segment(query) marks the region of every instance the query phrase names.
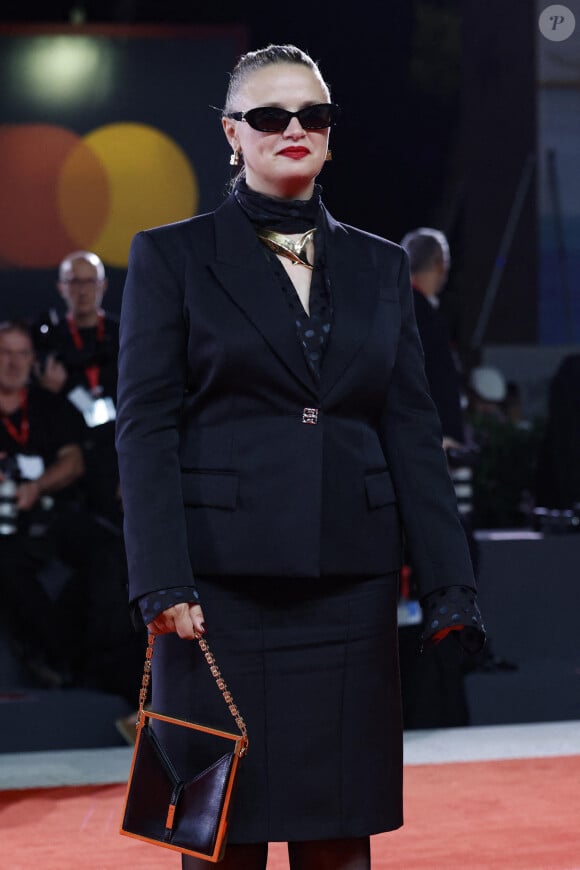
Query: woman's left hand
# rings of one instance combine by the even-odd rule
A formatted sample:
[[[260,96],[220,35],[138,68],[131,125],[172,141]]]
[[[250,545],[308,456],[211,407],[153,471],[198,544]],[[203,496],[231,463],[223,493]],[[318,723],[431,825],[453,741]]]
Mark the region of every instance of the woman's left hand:
[[[157,635],[176,632],[180,638],[192,640],[204,635],[206,631],[203,612],[200,605],[191,603],[178,603],[160,613],[154,620],[146,625],[150,634]]]

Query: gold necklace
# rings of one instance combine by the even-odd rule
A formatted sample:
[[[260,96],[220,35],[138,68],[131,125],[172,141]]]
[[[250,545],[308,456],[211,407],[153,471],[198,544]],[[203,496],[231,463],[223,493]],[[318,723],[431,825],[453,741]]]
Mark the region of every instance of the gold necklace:
[[[305,250],[308,244],[313,238],[316,229],[314,228],[304,233],[299,239],[295,241],[281,234],[271,230],[262,230],[257,233],[259,239],[263,241],[272,251],[281,256],[290,259],[292,263],[302,265],[311,270],[315,267],[308,262]]]

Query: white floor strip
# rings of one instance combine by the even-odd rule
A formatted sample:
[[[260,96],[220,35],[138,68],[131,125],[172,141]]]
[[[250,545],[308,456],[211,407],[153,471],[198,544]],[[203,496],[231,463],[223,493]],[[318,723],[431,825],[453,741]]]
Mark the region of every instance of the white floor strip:
[[[411,731],[405,732],[405,764],[410,765],[574,755],[580,755],[580,721],[563,722]],[[0,754],[0,790],[66,786],[111,784],[126,782],[130,766],[132,751],[130,747],[96,749]]]
[[[405,764],[409,765],[538,757],[580,755],[580,721],[566,721],[562,722],[459,728],[449,729],[408,731],[405,735]]]
[[[126,782],[129,773],[132,751],[130,747],[113,747],[98,749],[17,753],[0,755],[0,790],[66,786],[110,784]]]

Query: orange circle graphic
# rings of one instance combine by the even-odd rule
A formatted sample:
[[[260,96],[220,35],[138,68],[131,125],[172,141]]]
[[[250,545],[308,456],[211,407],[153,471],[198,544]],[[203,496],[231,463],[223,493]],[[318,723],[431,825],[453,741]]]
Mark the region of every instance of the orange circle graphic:
[[[95,242],[102,231],[109,216],[110,204],[109,180],[105,166],[84,139],[80,139],[69,153],[61,166],[57,181],[56,197],[61,222],[67,233],[74,241],[74,248],[92,250]]]
[[[108,216],[97,238],[92,240],[90,247],[108,264],[120,267],[127,266],[131,238],[140,230],[190,217],[197,210],[198,198],[197,182],[189,160],[177,143],[160,130],[148,125],[137,123],[116,123],[97,128],[85,136],[83,140],[104,167],[107,174],[110,202]],[[67,211],[67,218],[75,222],[75,215]],[[87,239],[83,247],[90,246]]]
[[[13,266],[32,268],[56,267],[67,254],[79,248],[94,250],[108,266],[126,267],[131,237],[141,229],[187,218],[196,213],[198,202],[197,178],[188,158],[178,144],[163,132],[145,124],[128,122],[105,125],[80,138],[76,133],[54,125],[38,124],[0,125],[0,185],[4,205],[0,213],[0,261]]]
[[[64,162],[80,139],[75,133],[57,126],[38,124],[0,125],[0,184],[3,206],[0,210],[0,258],[13,266],[39,268],[54,266],[77,245],[63,226],[54,193],[54,184]]]

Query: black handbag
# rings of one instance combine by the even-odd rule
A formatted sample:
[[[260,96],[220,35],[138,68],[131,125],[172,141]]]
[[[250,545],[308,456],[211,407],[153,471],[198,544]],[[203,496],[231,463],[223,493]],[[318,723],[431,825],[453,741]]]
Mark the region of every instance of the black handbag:
[[[199,636],[198,641],[213,676],[241,733],[234,734],[147,710],[145,706],[149,685],[154,642],[154,635],[149,635],[142,685],[140,693],[137,732],[120,833],[157,845],[212,862],[220,861],[225,850],[233,791],[240,761],[247,753],[248,745],[247,729],[205,640]],[[211,739],[213,751],[216,742],[226,741],[223,752],[208,767],[206,753],[201,754],[204,760],[201,770],[189,779],[180,774],[161,742],[166,743],[166,733],[162,742],[154,728],[154,722],[163,723],[163,730],[190,729],[180,735],[186,739],[202,735]]]

